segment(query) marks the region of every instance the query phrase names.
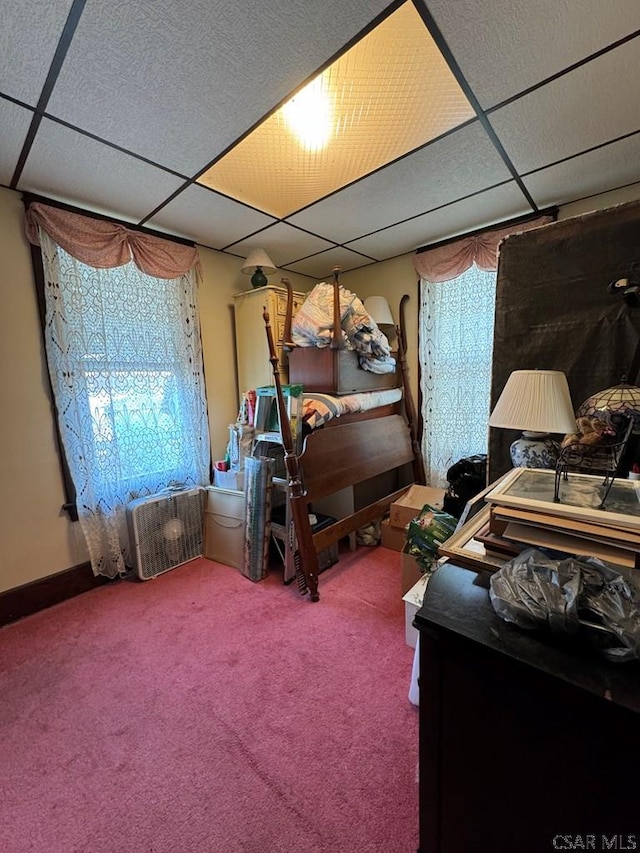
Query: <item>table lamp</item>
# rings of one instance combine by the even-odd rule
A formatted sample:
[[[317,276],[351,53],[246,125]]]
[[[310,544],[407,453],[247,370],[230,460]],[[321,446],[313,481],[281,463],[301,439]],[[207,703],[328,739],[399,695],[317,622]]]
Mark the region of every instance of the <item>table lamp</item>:
[[[618,384],[590,396],[578,409],[576,413],[577,417],[596,417],[606,420],[615,422],[617,416],[629,416],[633,418],[635,423],[634,431],[640,432],[640,387],[622,381]]]
[[[389,338],[395,327],[395,325],[387,299],[381,296],[372,296],[366,298],[363,303],[366,311],[386,337]]]
[[[524,435],[511,444],[510,451],[513,467],[554,468],[558,459],[559,445],[551,439],[549,433],[565,434],[575,432],[576,426],[575,415],[565,373],[553,370],[518,370],[511,373],[489,419],[489,426],[522,430]]]
[[[254,249],[246,259],[241,269],[242,273],[251,275],[251,281],[252,287],[261,287],[267,285],[268,281],[265,275],[275,273],[276,268],[264,249]]]

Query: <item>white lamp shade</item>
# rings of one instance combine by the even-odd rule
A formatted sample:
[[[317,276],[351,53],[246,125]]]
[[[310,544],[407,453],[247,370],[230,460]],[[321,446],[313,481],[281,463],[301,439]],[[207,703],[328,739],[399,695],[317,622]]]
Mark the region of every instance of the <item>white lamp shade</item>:
[[[519,370],[512,372],[489,419],[489,426],[543,433],[574,433],[576,428],[575,415],[565,374],[561,371],[543,370]]]
[[[265,275],[275,273],[276,268],[264,249],[254,249],[246,259],[241,269],[242,273],[250,275],[254,273],[259,266]]]
[[[378,326],[395,326],[389,305],[385,297],[379,296],[373,296],[365,299],[363,303],[366,311]]]

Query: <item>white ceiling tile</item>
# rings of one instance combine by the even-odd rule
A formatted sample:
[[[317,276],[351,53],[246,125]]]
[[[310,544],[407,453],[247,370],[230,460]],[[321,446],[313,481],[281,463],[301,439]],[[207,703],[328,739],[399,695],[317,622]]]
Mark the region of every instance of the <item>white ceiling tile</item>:
[[[46,5],[40,0],[21,0],[16,2],[2,4],[0,23],[0,91],[33,106],[37,103],[73,0],[47,0]]]
[[[0,99],[0,183],[9,186],[33,116],[31,111],[18,106],[7,100]]]
[[[125,148],[192,177],[311,75],[388,4],[386,0],[325,0],[321,4],[300,0],[275,0],[257,5],[249,0],[191,0],[187,4],[168,0],[143,2],[87,3],[49,104],[50,113]]]
[[[19,188],[65,200],[95,211],[131,221],[138,221],[181,185],[181,179],[47,119],[43,119],[19,182]]]
[[[255,231],[262,229],[274,222],[273,218],[198,185],[191,185],[177,196],[145,223],[150,227],[166,230],[174,234],[192,239],[204,246],[216,249],[221,249]]]
[[[640,127],[640,77],[637,72],[640,62],[640,37],[490,114],[489,119],[517,170],[522,174],[634,131]]]
[[[251,250],[257,247],[265,249],[277,268],[332,247],[333,243],[282,222],[279,222],[253,235],[250,239],[242,241],[227,247],[227,251],[245,258]]]
[[[417,248],[454,236],[532,212],[531,208],[515,182],[510,182],[434,211],[350,243],[349,247],[380,260],[413,251]]]
[[[194,175],[338,53],[387,6],[389,0],[273,0],[269,3],[221,0],[86,2],[46,110],[111,142],[180,172],[173,175],[46,119],[42,121],[18,186],[122,219],[138,222],[177,191],[181,192],[145,224],[239,256],[259,240],[278,263],[312,276],[327,277],[335,264],[347,269],[371,263],[353,250],[380,259],[529,211],[529,206],[478,120],[336,193],[284,221],[199,186],[182,191],[182,175]],[[640,37],[488,114],[507,150],[540,205],[559,203],[640,179],[633,165],[640,160],[635,137],[598,149],[615,137],[635,133],[640,127]],[[640,0],[425,0],[483,106],[488,107],[544,80],[640,28]],[[10,183],[32,115],[11,100],[37,102],[73,0],[4,2],[0,28],[0,97],[0,151],[0,183]],[[347,248],[327,249],[336,242]]]
[[[472,0],[428,0],[427,5],[482,107],[488,108],[562,70],[640,28],[640,3],[636,0],[617,0],[611,3],[598,0],[493,0],[489,3]]]
[[[299,262],[287,265],[289,270],[316,278],[318,280],[331,280],[333,268],[337,266],[342,270],[346,271],[364,266],[373,263],[373,261],[345,248],[338,247],[318,254]]]
[[[524,177],[523,181],[537,204],[542,207],[572,201],[640,181],[640,132],[631,137],[571,159]]]
[[[424,212],[463,196],[512,178],[510,173],[479,123],[475,122],[431,144],[295,215],[289,218],[292,223],[339,242],[345,242],[398,221]]]

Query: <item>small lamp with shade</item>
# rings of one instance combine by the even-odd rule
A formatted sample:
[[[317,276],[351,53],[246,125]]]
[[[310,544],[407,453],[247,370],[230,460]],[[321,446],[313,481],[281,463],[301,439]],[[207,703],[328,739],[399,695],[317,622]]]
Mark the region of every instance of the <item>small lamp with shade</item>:
[[[395,328],[395,325],[387,299],[381,296],[372,296],[366,298],[363,303],[365,309],[369,315],[374,321],[382,333],[388,338]]]
[[[275,272],[276,268],[264,249],[259,248],[250,252],[241,269],[244,274],[251,275],[251,281],[252,287],[261,287],[267,285],[268,281],[266,276]]]

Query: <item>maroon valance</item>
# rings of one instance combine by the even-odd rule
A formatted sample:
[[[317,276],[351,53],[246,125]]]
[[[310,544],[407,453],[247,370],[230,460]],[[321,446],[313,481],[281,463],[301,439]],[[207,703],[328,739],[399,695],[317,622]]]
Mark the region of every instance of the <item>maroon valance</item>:
[[[535,228],[553,221],[553,216],[544,215],[535,219],[459,239],[437,247],[414,254],[414,267],[420,277],[434,283],[448,281],[458,277],[475,263],[479,268],[486,271],[497,269],[499,243],[506,237]]]
[[[102,269],[122,266],[132,260],[141,271],[156,278],[171,279],[181,276],[194,267],[199,268],[199,258],[197,248],[131,229],[115,222],[102,220],[68,211],[35,201],[27,208],[25,224],[27,238],[33,245],[40,245],[39,228],[43,229],[55,242],[76,259],[92,267]]]

